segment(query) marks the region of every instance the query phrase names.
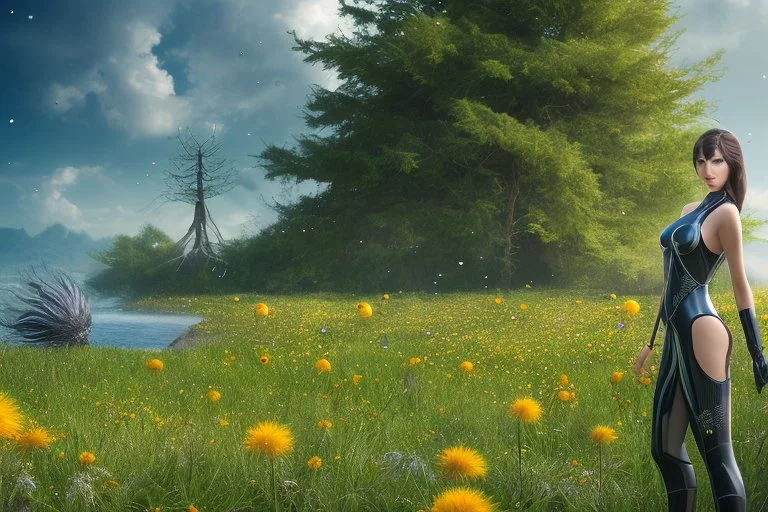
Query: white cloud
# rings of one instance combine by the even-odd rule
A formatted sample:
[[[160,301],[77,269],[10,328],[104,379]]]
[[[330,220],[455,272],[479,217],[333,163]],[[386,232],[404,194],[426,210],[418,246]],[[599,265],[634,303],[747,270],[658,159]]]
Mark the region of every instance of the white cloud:
[[[42,182],[37,191],[31,194],[32,204],[31,206],[39,222],[45,225],[59,222],[72,229],[79,230],[84,230],[87,226],[77,205],[71,201],[64,195],[64,191],[72,187],[80,178],[97,176],[103,171],[103,167],[74,167],[68,166],[55,169],[52,176]]]

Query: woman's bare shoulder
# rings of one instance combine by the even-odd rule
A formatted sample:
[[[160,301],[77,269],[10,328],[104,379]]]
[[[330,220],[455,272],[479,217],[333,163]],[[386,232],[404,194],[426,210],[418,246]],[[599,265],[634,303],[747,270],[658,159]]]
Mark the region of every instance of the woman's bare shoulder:
[[[695,209],[700,203],[700,200],[699,202],[695,202],[689,203],[685,205],[684,206],[681,212],[681,217],[685,215]]]

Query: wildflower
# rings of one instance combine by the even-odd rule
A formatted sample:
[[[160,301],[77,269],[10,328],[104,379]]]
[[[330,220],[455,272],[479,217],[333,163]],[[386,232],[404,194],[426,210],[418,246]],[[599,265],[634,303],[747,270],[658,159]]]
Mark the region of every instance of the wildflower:
[[[313,470],[315,471],[319,470],[322,464],[322,460],[320,457],[316,456],[312,456],[307,462],[308,467]]]
[[[358,385],[360,380],[362,379],[363,375],[358,374],[354,374],[352,378],[354,384],[357,385]]]
[[[520,305],[520,309],[524,311],[527,309],[527,304],[524,303]]]
[[[469,361],[464,361],[460,363],[459,368],[461,370],[465,372],[466,373],[471,373],[473,370],[473,363]]]
[[[568,385],[569,381],[568,376],[565,374],[561,374],[559,378],[559,381],[562,386],[564,386]]]
[[[35,448],[40,449],[45,449],[49,447],[49,443],[54,440],[44,428],[36,427],[25,432],[18,437],[17,441],[25,451]]]
[[[266,355],[262,355],[259,360],[262,365],[266,365],[268,364],[270,360],[268,356]]]
[[[558,393],[558,398],[559,400],[564,402],[570,400],[570,392],[569,392],[565,390],[560,390]]]
[[[611,293],[609,297],[612,299],[616,299],[617,296],[615,295],[617,294]]]
[[[262,316],[267,316],[269,311],[269,309],[267,305],[263,303],[259,303],[254,306],[255,313]]]
[[[578,466],[578,461],[575,459],[574,458],[571,462],[571,467],[574,468]]]
[[[159,359],[154,358],[156,359],[152,359],[146,363],[146,367],[150,370],[158,372],[162,371],[164,367],[164,362]]]
[[[315,364],[316,369],[321,373],[326,373],[331,371],[331,364],[327,359],[323,358],[323,359],[318,360]]]
[[[372,308],[369,303],[365,302],[360,302],[357,306],[359,315],[362,317],[367,318],[371,316],[372,316]]]
[[[575,300],[575,303],[578,304],[582,304],[582,300]]]
[[[455,479],[459,477],[476,478],[484,477],[487,472],[485,461],[479,453],[472,449],[460,446],[444,449],[442,453],[437,456],[439,460],[438,465],[447,478]]]
[[[409,359],[409,362],[411,366],[415,366],[417,364],[421,362],[421,359],[418,357],[413,357]]]
[[[195,504],[191,504],[186,508],[186,512],[198,512],[198,509],[193,505]]]
[[[390,298],[389,294],[385,293],[384,295],[383,293],[383,299],[385,300],[389,300]]]
[[[222,427],[228,426],[229,424],[230,423],[226,420],[222,418],[223,419],[219,419],[219,425]]]
[[[618,371],[614,371],[611,375],[611,382],[615,384],[616,384],[620,383],[623,378],[624,374],[624,372]]]
[[[21,430],[23,418],[14,400],[3,393],[0,393],[0,438],[13,439],[17,438]]]
[[[214,402],[214,403],[219,401],[221,397],[221,393],[215,390],[209,390],[207,394],[208,399],[212,402]]]
[[[518,398],[509,407],[509,413],[526,422],[535,422],[539,420],[542,413],[541,405],[536,400],[529,398]]]
[[[501,304],[503,301],[504,300],[500,297],[496,297],[495,299],[495,303],[497,304]]]
[[[82,452],[79,457],[79,460],[81,464],[88,465],[92,464],[96,459],[95,455],[93,453],[89,452]]]
[[[434,500],[431,512],[490,512],[494,510],[494,506],[482,492],[477,490],[464,487],[457,487],[446,490]]]
[[[615,429],[605,426],[597,426],[592,429],[591,435],[591,439],[596,442],[602,444],[607,444],[618,438],[615,434]]]
[[[255,426],[248,429],[244,442],[244,446],[247,451],[257,451],[265,454],[273,459],[290,451],[293,446],[293,439],[289,429],[277,423],[269,421],[259,423]]]
[[[240,298],[236,296],[236,298],[235,296],[233,300],[235,301],[233,302],[239,302],[240,300]]]
[[[115,480],[113,480],[109,479],[111,480],[106,480],[105,485],[109,487],[118,487],[119,485],[119,483]]]
[[[328,430],[332,427],[332,423],[328,420],[318,420],[317,425],[318,429],[323,429],[327,431]]]
[[[639,379],[639,382],[645,385],[649,385],[651,382],[651,381],[650,377],[645,376],[641,376]]]
[[[624,302],[622,309],[627,312],[631,317],[638,313],[640,309],[640,306],[635,300],[629,299]]]

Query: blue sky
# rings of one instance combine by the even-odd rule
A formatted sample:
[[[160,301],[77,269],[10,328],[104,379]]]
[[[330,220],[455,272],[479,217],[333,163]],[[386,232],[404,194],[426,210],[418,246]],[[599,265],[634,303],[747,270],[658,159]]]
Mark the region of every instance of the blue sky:
[[[301,62],[304,55],[291,49],[294,40],[287,32],[294,29],[300,37],[322,40],[332,32],[352,33],[352,24],[337,17],[337,0],[138,0],[8,1],[0,14],[0,194],[0,227],[23,228],[32,236],[56,222],[98,238],[115,234],[135,235],[144,223],[154,224],[175,239],[182,238],[192,220],[193,206],[183,203],[165,203],[159,198],[165,188],[163,177],[179,147],[176,138],[179,127],[191,129],[199,138],[216,128],[217,140],[239,175],[234,189],[207,202],[214,219],[225,239],[255,233],[276,219],[266,203],[291,201],[324,188],[308,181],[296,186],[266,181],[253,155],[261,152],[267,143],[292,146],[296,135],[309,132],[300,116],[314,83],[333,90],[340,84],[333,71]],[[732,130],[743,143],[749,183],[744,213],[768,218],[768,100],[768,54],[768,0],[675,0],[671,9],[684,16],[673,28],[685,29],[673,56],[673,64],[690,63],[724,47],[721,81],[706,86],[699,95],[714,104],[711,124]],[[745,263],[751,284],[768,284],[768,243],[745,246]],[[768,238],[768,227],[757,233]]]

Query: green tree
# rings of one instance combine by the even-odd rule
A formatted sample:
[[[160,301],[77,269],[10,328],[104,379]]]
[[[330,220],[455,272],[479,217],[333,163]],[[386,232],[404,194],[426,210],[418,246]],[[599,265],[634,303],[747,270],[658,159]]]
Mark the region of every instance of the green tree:
[[[303,261],[304,279],[369,281],[369,285],[420,285],[440,278],[456,286],[509,285],[514,281],[547,280],[554,275],[560,285],[633,286],[662,282],[658,234],[679,212],[682,205],[701,195],[689,151],[702,130],[707,103],[690,98],[702,85],[719,77],[715,68],[723,52],[678,70],[670,64],[670,53],[680,33],[667,30],[676,18],[668,13],[671,3],[665,0],[616,2],[612,0],[368,1],[348,5],[342,0],[339,13],[352,17],[357,28],[353,37],[333,34],[324,42],[295,39],[305,61],[336,69],[344,83],[334,92],[316,86],[304,114],[308,127],[333,129],[327,136],[300,136],[297,149],[269,146],[258,156],[270,179],[328,182],[327,191],[291,206],[277,205],[280,229],[261,234],[262,247],[280,248],[283,271]],[[267,242],[269,235],[284,240]]]

